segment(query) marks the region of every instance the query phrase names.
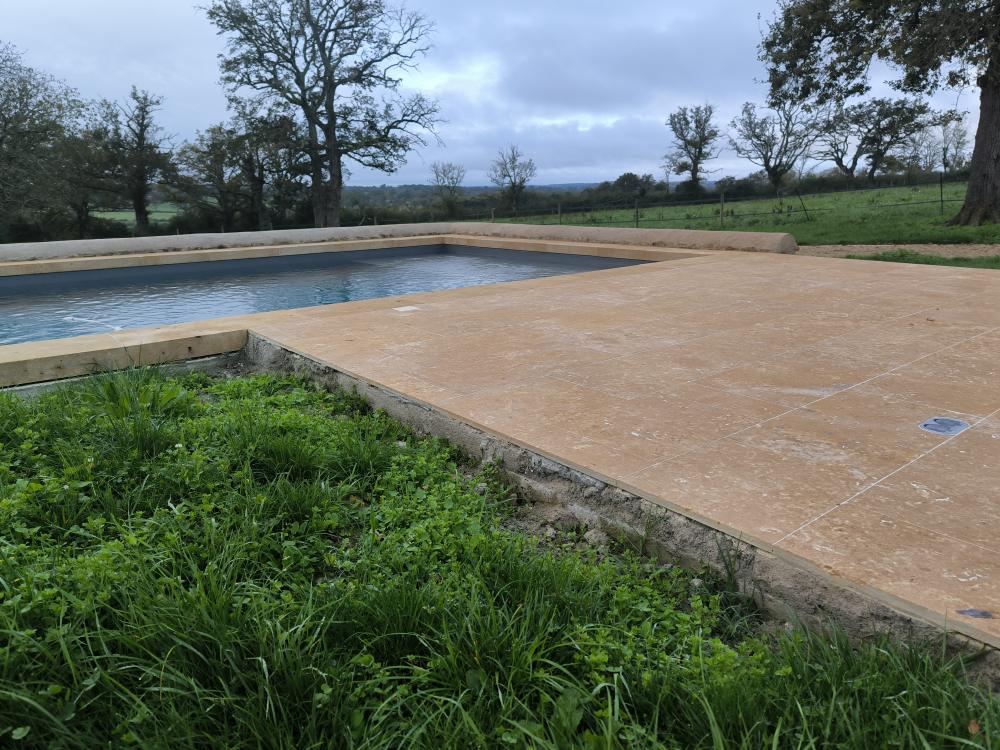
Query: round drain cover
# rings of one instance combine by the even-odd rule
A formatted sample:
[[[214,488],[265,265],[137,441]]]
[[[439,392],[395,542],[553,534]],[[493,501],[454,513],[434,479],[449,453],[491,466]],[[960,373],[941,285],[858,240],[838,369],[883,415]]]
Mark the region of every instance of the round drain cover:
[[[960,434],[971,427],[969,424],[960,420],[949,418],[934,418],[920,425],[921,429],[929,433],[946,436],[954,436]]]

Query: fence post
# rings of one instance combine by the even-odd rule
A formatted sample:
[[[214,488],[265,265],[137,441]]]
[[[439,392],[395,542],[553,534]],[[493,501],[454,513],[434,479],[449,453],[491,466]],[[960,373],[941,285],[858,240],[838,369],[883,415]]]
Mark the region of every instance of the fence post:
[[[491,211],[491,222],[495,222],[495,208],[492,208]]]
[[[811,218],[804,202],[803,196],[799,192],[798,196],[800,200],[800,203],[805,214],[807,222],[811,222]]]
[[[940,210],[942,216],[945,212],[944,183],[944,173],[942,172],[940,176]]]
[[[725,195],[724,191],[720,191],[720,229],[724,228],[725,199]]]
[[[557,204],[558,223],[561,225],[562,223],[562,213],[561,202]]]
[[[635,200],[635,228],[639,228],[640,218],[639,205],[639,201],[637,197]]]

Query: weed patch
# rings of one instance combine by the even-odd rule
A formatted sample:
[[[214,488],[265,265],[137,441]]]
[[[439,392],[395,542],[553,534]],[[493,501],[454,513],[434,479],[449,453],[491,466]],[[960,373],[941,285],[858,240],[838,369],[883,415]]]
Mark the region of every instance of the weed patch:
[[[555,551],[504,527],[509,492],[493,466],[471,467],[440,440],[418,437],[348,393],[322,391],[290,377],[166,379],[152,371],[109,375],[25,403],[0,393],[0,745],[13,747],[272,748],[743,748],[997,747],[1000,706],[989,694],[965,683],[962,661],[880,640],[857,648],[842,639],[799,633],[767,637],[740,625],[753,613],[724,580],[651,563],[626,553],[603,556],[574,547]]]

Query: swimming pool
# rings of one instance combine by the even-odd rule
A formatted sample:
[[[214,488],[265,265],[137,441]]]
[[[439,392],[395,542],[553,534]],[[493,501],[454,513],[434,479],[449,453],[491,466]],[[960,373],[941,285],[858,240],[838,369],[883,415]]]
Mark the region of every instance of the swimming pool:
[[[0,277],[0,345],[52,339],[247,314],[537,278],[636,265],[641,261],[563,254],[445,245],[315,254],[246,260],[232,260],[6,277]]]

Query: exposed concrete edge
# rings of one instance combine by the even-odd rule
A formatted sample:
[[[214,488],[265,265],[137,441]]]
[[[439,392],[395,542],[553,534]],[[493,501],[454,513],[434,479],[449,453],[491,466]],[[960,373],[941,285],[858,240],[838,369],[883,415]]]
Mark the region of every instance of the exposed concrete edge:
[[[429,223],[373,227],[346,227],[255,232],[199,234],[99,240],[81,240],[40,243],[19,243],[0,245],[0,262],[53,259],[246,247],[264,247],[360,240],[364,241],[453,234],[503,238],[549,240],[583,243],[601,243],[696,250],[726,250],[755,252],[796,253],[799,246],[790,234],[659,229],[601,228],[519,224],[463,223]]]
[[[508,440],[468,424],[429,405],[294,352],[252,331],[243,352],[247,366],[260,371],[295,372],[323,385],[355,390],[374,406],[417,431],[446,439],[469,455],[485,461],[499,461],[519,487],[539,502],[558,504],[581,519],[641,546],[647,554],[691,566],[708,565],[721,573],[734,572],[742,591],[753,596],[770,615],[821,630],[836,625],[857,643],[883,633],[908,643],[946,645],[950,652],[977,656],[969,666],[970,678],[987,681],[993,689],[1000,688],[1000,649],[973,633],[965,633],[879,598],[882,594],[834,578],[811,564],[757,548],[731,535]]]

